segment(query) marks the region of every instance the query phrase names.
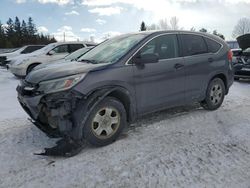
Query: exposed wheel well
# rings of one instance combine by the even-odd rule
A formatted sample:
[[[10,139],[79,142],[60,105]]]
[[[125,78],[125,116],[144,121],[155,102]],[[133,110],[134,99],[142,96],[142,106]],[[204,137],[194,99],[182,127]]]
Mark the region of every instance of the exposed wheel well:
[[[211,80],[215,79],[213,78],[218,78],[222,79],[223,82],[225,86],[226,92],[227,95],[228,93],[228,86],[227,79],[225,75],[221,73],[222,74],[218,74],[214,76]]]

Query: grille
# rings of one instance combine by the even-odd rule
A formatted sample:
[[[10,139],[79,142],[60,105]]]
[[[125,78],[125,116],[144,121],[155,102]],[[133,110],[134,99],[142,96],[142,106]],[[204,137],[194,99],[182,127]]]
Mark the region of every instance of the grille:
[[[7,60],[6,56],[0,56],[0,62],[5,62],[3,61]]]

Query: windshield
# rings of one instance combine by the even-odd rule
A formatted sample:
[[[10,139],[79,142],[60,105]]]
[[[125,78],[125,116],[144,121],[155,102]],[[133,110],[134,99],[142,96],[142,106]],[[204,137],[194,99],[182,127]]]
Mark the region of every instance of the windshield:
[[[87,47],[83,48],[82,48],[70,54],[65,57],[65,60],[74,60],[79,58],[79,57],[91,49],[89,48],[85,48]]]
[[[145,37],[145,34],[135,34],[133,35],[125,35],[113,38],[106,41],[97,46],[82,56],[82,57],[77,60],[79,61],[88,61],[94,63],[113,63],[117,61],[124,55],[135,45]]]
[[[40,49],[35,51],[31,53],[32,55],[36,54],[40,54],[45,52],[46,53],[50,50],[56,46],[56,44],[54,43],[50,43],[52,44],[49,44]]]
[[[228,43],[228,44],[231,50],[232,49],[238,49],[239,47],[238,42],[236,41],[231,41],[229,42]]]

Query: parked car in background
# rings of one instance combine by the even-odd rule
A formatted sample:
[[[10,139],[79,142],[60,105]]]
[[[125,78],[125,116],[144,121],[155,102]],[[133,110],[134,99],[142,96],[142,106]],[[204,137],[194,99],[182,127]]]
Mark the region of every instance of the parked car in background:
[[[52,43],[39,50],[36,51],[28,55],[21,57],[11,65],[9,67],[10,71],[15,75],[18,77],[24,77],[35,67],[40,64],[47,63],[49,63],[56,60],[62,59],[67,55],[81,48],[85,47],[89,46],[88,45],[82,42],[59,42],[55,43]]]
[[[240,50],[235,50],[234,53],[234,59],[233,63],[235,72],[235,80],[239,80],[241,78],[246,78],[250,79],[250,34],[244,34],[246,35],[239,36],[237,39],[237,40],[239,44]]]
[[[3,66],[4,66],[10,62],[10,58],[13,58],[18,56],[22,54],[28,54],[40,49],[44,47],[46,45],[27,45],[15,50],[15,51],[7,53],[4,53],[0,54],[0,65]]]
[[[50,62],[52,63],[46,64],[41,64],[35,67],[33,70],[37,70],[42,68],[46,68],[50,66],[53,66],[59,63],[69,63],[73,61],[76,61],[83,55],[95,46],[91,46],[93,47],[88,47],[82,48],[68,55],[62,59],[55,61]]]
[[[239,49],[239,45],[237,41],[227,41],[228,46],[229,44],[230,49]]]
[[[58,64],[54,66],[30,72],[17,88],[19,101],[24,110],[29,114],[35,125],[51,137],[62,137],[64,141],[59,141],[55,147],[45,150],[45,155],[69,155],[76,154],[82,146],[84,140],[95,146],[103,146],[111,143],[116,140],[127,124],[144,115],[164,109],[196,102],[200,102],[203,107],[208,110],[215,110],[220,107],[233,82],[232,53],[227,44],[221,39],[209,34],[184,31],[160,31],[156,32],[142,32],[122,35],[99,44],[76,61],[66,64]]]

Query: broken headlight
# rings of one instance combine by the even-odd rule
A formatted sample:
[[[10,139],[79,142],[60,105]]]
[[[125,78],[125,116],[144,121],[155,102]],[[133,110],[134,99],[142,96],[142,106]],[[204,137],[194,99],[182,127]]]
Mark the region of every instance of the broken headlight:
[[[83,74],[79,75],[75,75],[58,79],[51,80],[47,81],[43,81],[39,83],[38,91],[45,93],[52,93],[60,91],[63,91],[72,88],[74,86],[85,77],[86,74]]]

